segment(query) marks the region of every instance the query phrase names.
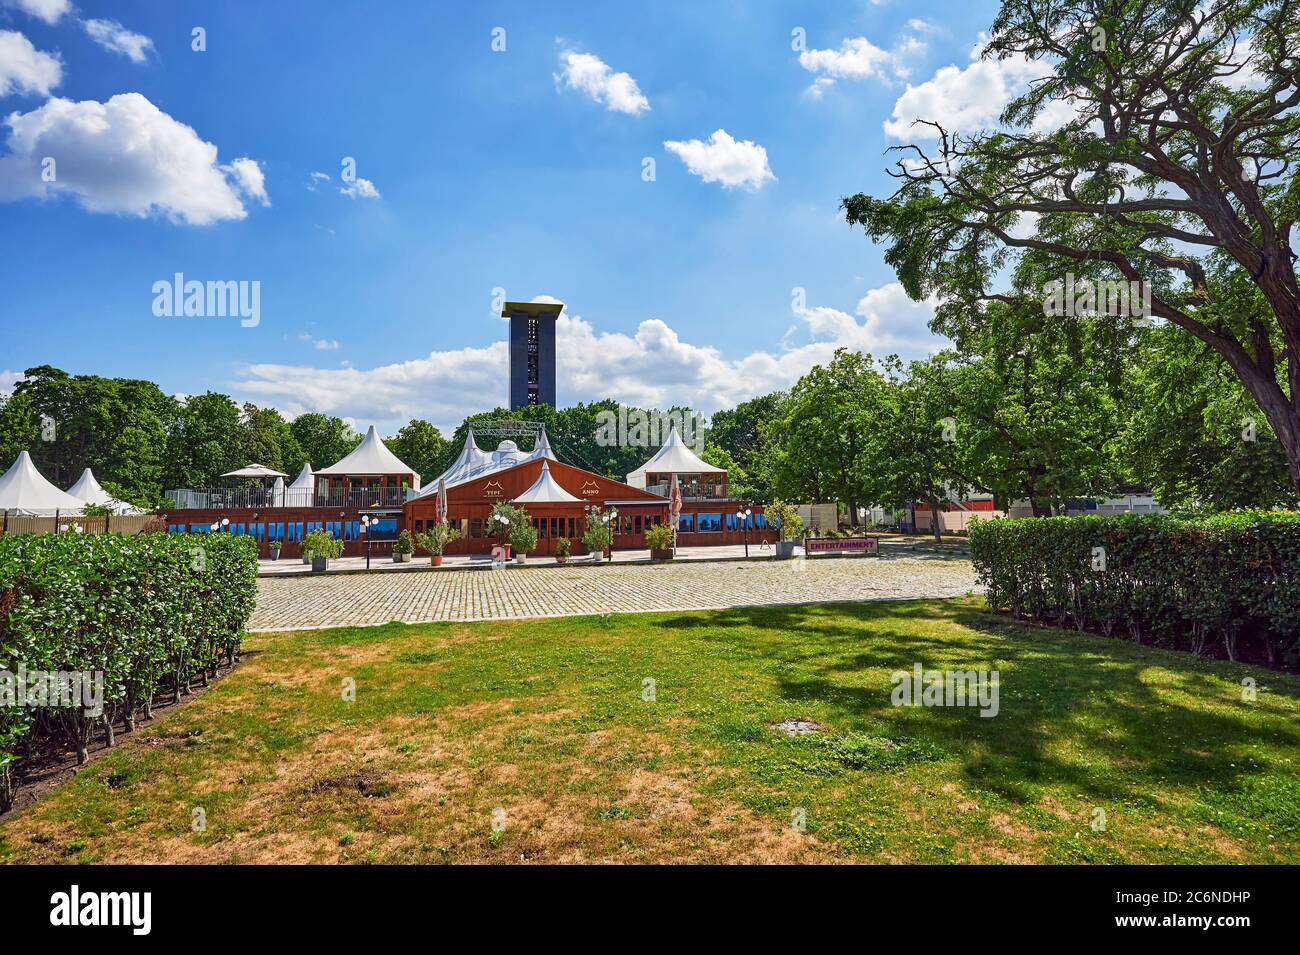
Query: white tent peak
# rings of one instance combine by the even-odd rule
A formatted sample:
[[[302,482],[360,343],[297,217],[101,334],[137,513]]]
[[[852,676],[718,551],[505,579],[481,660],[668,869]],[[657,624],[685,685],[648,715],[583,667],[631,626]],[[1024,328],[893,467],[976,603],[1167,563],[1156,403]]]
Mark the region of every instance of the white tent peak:
[[[290,489],[310,488],[314,488],[314,474],[310,462],[305,463],[299,474],[289,486]]]
[[[581,499],[569,493],[556,482],[549,469],[549,462],[543,458],[540,474],[533,484],[514,499],[514,503],[525,504],[554,503],[581,503]]]
[[[371,425],[363,439],[356,449],[334,464],[315,472],[316,476],[345,475],[373,476],[411,473],[413,480],[413,487],[418,490],[420,486],[420,476],[401,460],[390,450],[379,436],[375,426]]]
[[[112,497],[98,482],[91,469],[87,466],[77,481],[68,489],[68,493],[85,503],[108,507],[115,513],[124,514],[138,514],[142,513],[138,508]]]
[[[14,511],[20,514],[38,516],[52,515],[57,511],[61,514],[77,515],[81,513],[86,502],[60,489],[44,478],[34,464],[28,452],[24,450],[19,453],[13,464],[0,478],[0,510]]]
[[[641,466],[627,475],[627,483],[631,486],[642,488],[646,487],[646,477],[647,473],[666,474],[721,474],[726,473],[725,469],[708,464],[698,457],[683,441],[674,424],[659,450]]]
[[[534,450],[529,454],[529,460],[543,460],[547,459],[558,460],[552,450],[544,425],[536,441]]]

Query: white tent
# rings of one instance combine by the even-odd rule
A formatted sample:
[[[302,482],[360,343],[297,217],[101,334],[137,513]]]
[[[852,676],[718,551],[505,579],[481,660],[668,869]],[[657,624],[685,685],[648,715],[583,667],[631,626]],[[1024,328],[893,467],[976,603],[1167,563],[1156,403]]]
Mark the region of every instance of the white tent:
[[[288,476],[284,473],[263,465],[254,463],[239,469],[224,473],[221,477],[234,478],[283,478]]]
[[[292,483],[285,488],[283,499],[283,506],[304,507],[313,505],[315,480],[310,463],[306,463]]]
[[[549,463],[544,460],[539,476],[533,484],[514,499],[514,503],[521,504],[560,503],[582,503],[581,499],[564,490],[555,480],[549,471]]]
[[[18,455],[13,464],[0,478],[0,511],[9,511],[25,516],[52,516],[57,512],[61,515],[80,515],[85,504],[83,500],[63,491],[45,479],[36,468],[28,452],[24,450]]]
[[[644,489],[646,486],[648,473],[689,475],[698,474],[723,474],[726,470],[708,464],[699,458],[682,440],[674,425],[659,451],[640,467],[627,475],[627,485]]]
[[[472,427],[467,429],[466,439],[461,451],[455,462],[445,471],[430,482],[425,492],[421,496],[436,494],[439,481],[444,481],[449,486],[492,464],[492,455],[484,451],[477,446]]]
[[[410,473],[412,477],[414,490],[419,490],[421,483],[420,476],[388,449],[372,424],[357,448],[333,465],[315,472],[316,476],[378,476]]]
[[[114,514],[137,515],[144,513],[141,509],[112,497],[98,482],[90,468],[86,468],[80,477],[68,490],[68,494],[86,503],[109,507]]]
[[[543,426],[534,449],[528,456],[528,460],[558,460],[555,455],[552,449],[547,435],[544,426]]]

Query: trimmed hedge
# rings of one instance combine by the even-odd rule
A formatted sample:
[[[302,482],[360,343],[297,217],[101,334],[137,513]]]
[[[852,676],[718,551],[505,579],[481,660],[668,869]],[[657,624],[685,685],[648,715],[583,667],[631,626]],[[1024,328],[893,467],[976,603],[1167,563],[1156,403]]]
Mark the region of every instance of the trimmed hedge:
[[[1300,512],[1238,511],[1193,519],[1162,515],[1131,515],[1004,519],[974,522],[970,530],[971,556],[992,607],[1055,623],[1198,653],[1222,651],[1229,659],[1250,658],[1294,671],[1300,665]]]
[[[102,727],[111,746],[117,721],[132,730],[137,711],[149,718],[155,694],[167,687],[175,697],[188,693],[195,678],[206,683],[222,663],[233,664],[238,657],[244,627],[253,610],[256,596],[257,546],[251,537],[222,534],[199,536],[143,534],[134,536],[67,534],[0,536],[0,670],[103,672],[103,717],[87,717],[81,708],[0,707],[0,812],[9,806],[14,792],[13,770],[22,753],[29,751],[34,737],[62,733],[83,763],[94,728]]]

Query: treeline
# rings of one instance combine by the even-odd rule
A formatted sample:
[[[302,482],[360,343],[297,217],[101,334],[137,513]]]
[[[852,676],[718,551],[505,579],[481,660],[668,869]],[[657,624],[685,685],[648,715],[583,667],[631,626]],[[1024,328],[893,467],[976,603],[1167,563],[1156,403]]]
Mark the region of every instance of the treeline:
[[[256,461],[294,477],[308,461],[317,469],[334,463],[355,448],[362,437],[340,417],[308,412],[290,420],[273,408],[238,402],[215,391],[179,398],[167,395],[152,381],[69,374],[50,365],[27,369],[11,395],[0,395],[0,469],[8,467],[20,451],[27,450],[42,473],[63,488],[71,484],[86,466],[92,468],[105,489],[120,499],[146,507],[162,506],[164,489],[216,487],[222,474]],[[460,452],[468,427],[492,419],[521,419],[545,423],[552,446],[564,460],[619,480],[646,460],[655,449],[642,447],[602,446],[598,441],[598,415],[620,406],[608,400],[561,409],[540,406],[512,411],[502,407],[470,416],[448,437],[428,421],[415,419],[384,440],[391,450],[426,480],[448,468]],[[479,446],[492,451],[502,437],[480,435]],[[721,466],[725,466],[725,452],[709,451]],[[531,439],[515,439],[524,450],[531,450]]]

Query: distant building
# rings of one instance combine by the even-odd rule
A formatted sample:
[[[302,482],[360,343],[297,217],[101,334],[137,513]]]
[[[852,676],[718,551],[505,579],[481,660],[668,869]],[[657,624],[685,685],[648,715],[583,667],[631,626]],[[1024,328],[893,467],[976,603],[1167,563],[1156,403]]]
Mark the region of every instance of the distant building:
[[[548,405],[556,408],[556,322],[563,307],[563,303],[506,302],[501,315],[510,320],[509,382],[510,392],[510,406],[512,410],[532,405]]]

